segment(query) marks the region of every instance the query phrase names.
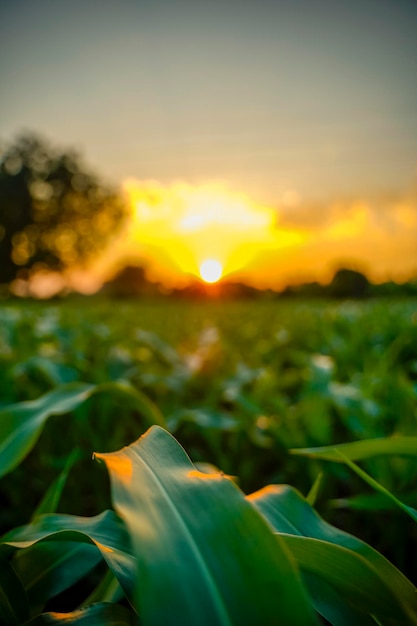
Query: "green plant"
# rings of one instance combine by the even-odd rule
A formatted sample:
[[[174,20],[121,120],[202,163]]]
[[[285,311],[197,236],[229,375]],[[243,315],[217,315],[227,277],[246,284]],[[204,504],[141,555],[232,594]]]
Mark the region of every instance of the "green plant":
[[[182,448],[166,430],[155,425],[134,444],[114,453],[95,454],[106,465],[112,481],[112,498],[116,512],[106,511],[92,518],[50,513],[37,516],[31,523],[5,533],[1,545],[0,609],[4,625],[62,623],[141,624],[306,624],[318,624],[320,614],[332,624],[417,624],[417,600],[413,586],[396,568],[368,545],[324,522],[302,496],[291,487],[270,486],[246,498],[233,480],[219,472],[205,474],[196,469]],[[106,566],[88,593],[77,597],[77,604],[70,613],[42,612],[51,600],[90,574],[101,564]]]

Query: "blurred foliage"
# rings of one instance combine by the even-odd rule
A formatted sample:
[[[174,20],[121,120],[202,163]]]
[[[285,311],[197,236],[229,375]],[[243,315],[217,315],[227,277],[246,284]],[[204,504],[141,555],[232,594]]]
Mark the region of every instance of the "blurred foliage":
[[[6,147],[0,156],[0,284],[9,283],[17,278],[25,281],[36,273],[49,270],[60,271],[72,266],[84,264],[100,251],[119,226],[125,213],[125,208],[121,198],[113,191],[107,188],[93,175],[87,171],[76,153],[57,150],[35,135],[28,134],[18,137],[13,144]]]
[[[36,400],[69,384],[99,385],[103,392],[93,394],[69,415],[50,419],[35,447],[19,467],[0,480],[1,531],[28,520],[47,488],[66,465],[71,450],[80,448],[80,456],[70,474],[62,501],[62,510],[81,515],[96,514],[108,505],[105,474],[91,471],[91,450],[108,451],[123,447],[138,438],[149,425],[142,405],[124,402],[103,384],[127,385],[148,398],[164,416],[167,426],[196,462],[211,463],[230,475],[239,476],[239,484],[246,494],[269,483],[289,483],[307,495],[319,472],[325,472],[317,497],[317,507],[326,519],[374,545],[416,580],[417,570],[408,544],[417,534],[407,516],[402,517],[385,502],[374,501],[367,486],[343,464],[292,456],[290,449],[333,445],[365,439],[415,435],[417,415],[417,300],[365,300],[356,302],[269,300],[225,301],[213,299],[202,302],[180,299],[132,300],[76,297],[52,303],[4,301],[0,308],[0,410],[10,415],[14,403]],[[410,506],[417,508],[417,482],[414,459],[377,457],[361,460],[366,471]],[[369,517],[372,506],[384,514]]]

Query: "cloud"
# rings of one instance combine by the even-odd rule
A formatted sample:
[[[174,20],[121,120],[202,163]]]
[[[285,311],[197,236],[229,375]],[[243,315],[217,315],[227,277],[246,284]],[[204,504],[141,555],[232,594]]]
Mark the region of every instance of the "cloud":
[[[281,288],[289,283],[306,280],[329,281],[336,266],[353,265],[367,272],[373,280],[404,279],[417,274],[417,193],[370,198],[360,198],[313,204],[304,201],[296,190],[292,189],[285,193],[279,208],[263,205],[219,182],[196,184],[177,182],[165,185],[155,181],[140,181],[131,179],[124,184],[131,206],[131,219],[123,234],[102,263],[102,269],[135,258],[145,265],[150,276],[169,285],[186,283],[190,274],[198,276],[201,264],[207,259],[218,259],[226,275],[232,273],[235,278],[263,287]]]
[[[295,280],[328,280],[335,267],[345,264],[359,266],[377,281],[388,279],[405,279],[417,274],[417,192],[411,191],[407,193],[382,197],[350,200],[311,205],[306,203],[301,203],[296,206],[282,207],[277,211],[277,224],[282,227],[297,228],[309,234],[301,248],[296,251],[289,251],[285,258],[280,255],[275,255],[275,261],[280,263],[281,271],[280,279],[283,283]],[[268,254],[258,263],[257,270],[259,274],[272,279],[271,273],[266,269],[273,264],[273,256]]]

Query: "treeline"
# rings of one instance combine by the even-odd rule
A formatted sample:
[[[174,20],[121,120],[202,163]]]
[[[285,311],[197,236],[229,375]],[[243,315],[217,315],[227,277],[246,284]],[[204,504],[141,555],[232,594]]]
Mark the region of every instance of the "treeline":
[[[399,283],[392,281],[388,281],[377,284],[370,282],[366,275],[359,271],[347,268],[341,268],[336,271],[330,283],[325,286],[317,282],[311,282],[293,286],[286,287],[280,294],[281,296],[292,297],[296,296],[315,297],[347,298],[360,299],[372,297],[384,297],[417,296],[417,279],[403,283]]]
[[[330,283],[326,285],[315,282],[311,282],[295,285],[291,285],[280,291],[260,289],[238,282],[231,281],[227,279],[215,284],[206,284],[199,280],[193,278],[186,287],[168,290],[158,282],[148,280],[145,267],[128,265],[121,270],[109,281],[103,286],[102,294],[112,297],[163,297],[167,296],[188,299],[200,299],[205,297],[240,298],[254,299],[259,298],[322,298],[361,299],[373,297],[394,297],[417,296],[417,280],[404,283],[398,283],[391,281],[378,284],[371,283],[365,274],[357,270],[346,268],[341,268],[336,271]]]

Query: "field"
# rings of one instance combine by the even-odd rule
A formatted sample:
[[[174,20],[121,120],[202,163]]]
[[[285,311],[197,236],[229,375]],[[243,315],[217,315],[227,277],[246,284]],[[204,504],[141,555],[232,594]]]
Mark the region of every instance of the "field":
[[[74,611],[71,623],[80,624],[375,624],[417,624],[417,567],[415,559],[417,508],[417,302],[412,299],[351,302],[278,300],[236,301],[134,301],[79,298],[45,303],[3,301],[0,310],[0,527],[1,534],[0,622],[7,625],[67,623],[62,612]],[[185,449],[195,468],[175,441]]]

